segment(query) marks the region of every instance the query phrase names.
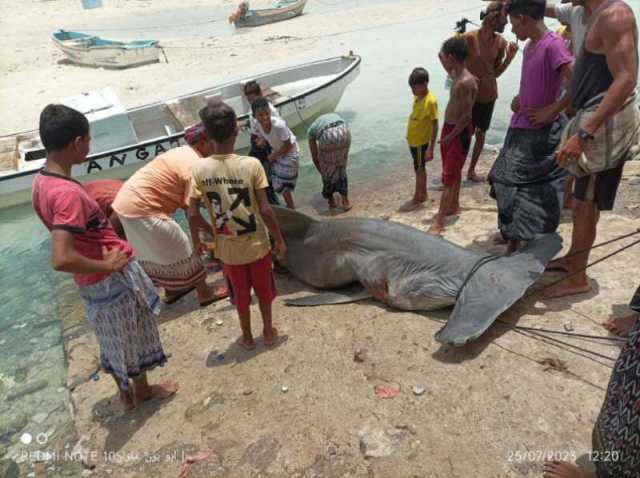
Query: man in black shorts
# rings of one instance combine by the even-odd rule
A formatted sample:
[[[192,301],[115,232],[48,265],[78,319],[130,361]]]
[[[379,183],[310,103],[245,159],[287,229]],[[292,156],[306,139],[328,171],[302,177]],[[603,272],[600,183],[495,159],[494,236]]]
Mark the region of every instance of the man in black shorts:
[[[600,0],[592,2],[593,13],[585,35],[583,49],[576,62],[570,87],[572,107],[577,111],[584,110],[596,99],[600,99],[594,112],[581,122],[579,132],[570,137],[558,151],[557,160],[561,166],[577,161],[592,141],[594,146],[606,146],[607,128],[613,118],[621,111],[636,87],[638,68],[638,35],[635,16],[629,6],[620,0]],[[600,211],[612,209],[621,177],[624,163],[619,166],[590,176],[576,179],[574,196],[577,200],[573,210],[573,230],[571,247],[567,255],[550,263],[548,269],[562,270],[567,273],[566,279],[543,293],[548,299],[590,292],[591,288],[586,272],[590,250],[595,241]]]
[[[485,135],[489,128],[491,123],[495,102],[498,96],[497,79],[507,68],[516,54],[518,49],[515,43],[508,43],[501,35],[507,22],[502,3],[493,1],[481,14],[482,24],[480,29],[468,32],[463,35],[467,42],[469,53],[466,63],[467,68],[479,81],[478,95],[472,111],[472,124],[475,130],[475,143],[467,175],[468,180],[481,183],[482,179],[475,173],[475,168],[484,147]]]

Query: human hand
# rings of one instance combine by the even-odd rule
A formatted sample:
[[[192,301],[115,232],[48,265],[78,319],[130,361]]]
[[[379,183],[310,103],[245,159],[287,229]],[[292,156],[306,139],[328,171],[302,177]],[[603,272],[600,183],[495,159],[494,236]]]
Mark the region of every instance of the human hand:
[[[286,256],[287,248],[286,243],[285,245],[284,239],[280,241],[276,240],[274,246],[275,252],[274,250],[276,257],[280,260],[284,260]]]
[[[126,254],[121,250],[117,248],[110,249],[104,246],[102,248],[102,256],[103,260],[106,264],[109,271],[111,272],[115,272],[119,271],[125,267],[128,263],[128,258]]]
[[[529,108],[527,115],[530,122],[535,126],[548,124],[552,122],[557,113],[553,104],[552,104],[542,108]]]
[[[266,147],[266,142],[263,138],[257,137],[255,141],[257,146],[260,148],[262,148]]]
[[[275,162],[276,160],[275,153],[271,153],[267,158],[267,161],[271,162]]]
[[[445,145],[445,146],[449,144],[453,139],[454,138],[450,133],[449,135],[442,137],[441,135],[441,138],[439,142],[439,144]]]
[[[511,62],[516,55],[519,49],[518,44],[514,42],[509,42],[506,49],[506,54],[505,56],[507,61]]]
[[[434,153],[433,149],[429,148],[426,153],[425,157],[425,161],[427,162],[432,161],[434,157]]]
[[[511,103],[511,108],[512,112],[517,113],[520,111],[520,106],[519,97],[518,95],[514,97]]]
[[[556,161],[559,166],[566,168],[569,164],[578,160],[584,151],[583,146],[577,134],[574,134],[562,145],[556,156]]]

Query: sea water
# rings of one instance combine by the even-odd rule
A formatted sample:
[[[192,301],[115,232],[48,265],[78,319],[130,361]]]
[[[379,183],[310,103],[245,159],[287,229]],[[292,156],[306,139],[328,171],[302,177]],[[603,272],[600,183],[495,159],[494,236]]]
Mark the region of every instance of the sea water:
[[[59,438],[66,433],[71,420],[67,406],[69,395],[64,385],[66,374],[62,342],[61,317],[69,325],[83,320],[82,305],[69,275],[55,272],[50,268],[49,235],[28,205],[0,210],[0,426],[0,458],[25,433],[43,439]],[[454,7],[416,12],[417,21],[344,34],[341,43],[345,51],[329,51],[326,56],[352,50],[363,57],[360,76],[347,89],[336,111],[350,123],[353,138],[349,163],[349,179],[352,186],[383,178],[393,180],[400,171],[408,171],[412,166],[405,139],[406,122],[411,109],[412,98],[407,79],[412,69],[418,65],[427,68],[431,76],[430,88],[438,99],[442,115],[449,93],[445,88],[446,75],[438,61],[437,53],[443,40],[452,35],[455,22],[464,16],[474,19],[482,6],[473,0],[450,2]],[[499,81],[500,96],[496,104],[492,128],[487,135],[487,144],[500,145],[511,115],[509,104],[519,85],[521,54],[520,53]],[[320,199],[321,181],[311,161],[306,144],[305,125],[295,130],[303,149],[299,182],[295,193],[298,204]],[[306,14],[317,15],[319,23],[330,6],[310,4]],[[192,10],[184,8],[183,17],[172,15],[175,23],[189,23]],[[35,391],[8,401],[7,396],[34,386]],[[630,2],[637,13],[640,1]],[[147,26],[153,23],[146,17],[141,25]],[[507,25],[507,39],[514,39]],[[190,28],[189,35],[198,33]],[[350,6],[358,1],[346,1]]]

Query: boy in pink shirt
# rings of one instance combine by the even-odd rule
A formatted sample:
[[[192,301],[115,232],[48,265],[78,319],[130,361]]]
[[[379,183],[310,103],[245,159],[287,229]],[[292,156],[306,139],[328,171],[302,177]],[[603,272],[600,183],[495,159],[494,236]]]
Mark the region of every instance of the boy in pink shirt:
[[[75,282],[85,305],[88,320],[94,329],[99,343],[102,369],[113,376],[126,409],[134,408],[136,402],[168,397],[177,391],[178,386],[174,381],[152,386],[147,381],[146,372],[165,363],[167,358],[161,345],[155,320],[160,308],[160,301],[151,282],[134,258],[133,251],[127,242],[118,237],[104,213],[80,183],[71,178],[72,165],[84,162],[90,147],[89,123],[82,113],[62,105],[48,105],[42,112],[40,118],[40,138],[48,154],[44,169],[35,177],[32,188],[32,199],[34,210],[51,234],[52,267],[58,271],[73,273]]]

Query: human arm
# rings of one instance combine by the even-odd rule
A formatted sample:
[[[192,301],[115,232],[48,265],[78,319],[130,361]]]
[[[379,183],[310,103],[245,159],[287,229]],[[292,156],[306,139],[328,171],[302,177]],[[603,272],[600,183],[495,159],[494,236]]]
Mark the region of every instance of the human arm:
[[[91,259],[86,257],[78,253],[74,247],[74,239],[72,233],[63,229],[53,229],[51,236],[51,263],[54,270],[59,271],[80,274],[111,273],[118,271],[125,267],[128,262],[128,258],[126,254],[119,249],[112,249],[102,248],[103,260]]]
[[[509,42],[501,49],[499,54],[496,60],[495,75],[496,79],[504,73],[515,57],[518,51],[518,45],[514,42]]]
[[[109,221],[111,224],[113,228],[116,233],[121,239],[126,240],[126,233],[117,213],[114,210],[109,217]]]
[[[269,162],[275,162],[276,160],[285,156],[294,148],[295,143],[293,143],[289,141],[286,141],[281,148],[277,151],[272,152],[267,158]]]
[[[275,241],[275,251],[276,255],[279,259],[283,259],[286,255],[286,245],[280,229],[279,224],[271,206],[268,201],[266,191],[266,189],[262,188],[255,191],[259,209],[261,216],[271,235]]]
[[[564,95],[553,103],[544,107],[538,108],[529,108],[527,115],[530,122],[534,125],[545,125],[551,123],[558,115],[569,107],[571,102],[571,95],[566,91]],[[561,73],[565,81],[569,81],[573,71],[573,65],[569,63],[562,66]]]
[[[313,163],[318,171],[320,172],[320,167],[318,157],[318,148],[317,143],[315,139],[311,137],[309,137],[308,143]]]
[[[439,130],[439,123],[437,118],[432,121],[432,131],[431,136],[426,154],[425,161],[429,161],[433,160],[434,154],[435,145],[437,141],[437,138]]]
[[[205,251],[206,247],[201,241],[199,231],[202,229],[209,230],[214,235],[214,229],[202,217],[200,213],[200,198],[195,197],[191,197],[189,203],[187,215],[190,233],[194,251],[201,253]],[[202,227],[205,222],[209,229]]]

